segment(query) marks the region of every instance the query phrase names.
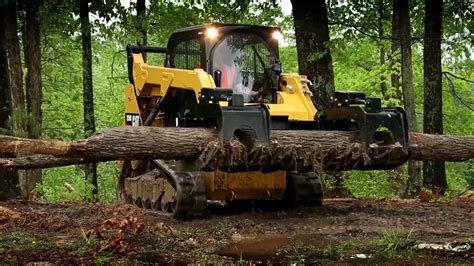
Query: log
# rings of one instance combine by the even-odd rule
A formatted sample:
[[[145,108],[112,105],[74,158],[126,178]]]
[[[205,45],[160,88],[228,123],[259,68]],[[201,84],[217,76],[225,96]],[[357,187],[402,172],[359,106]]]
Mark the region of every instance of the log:
[[[474,136],[458,136],[436,135],[417,133],[410,133],[410,150],[411,152],[410,159],[416,160],[429,161],[465,161],[474,158]]]
[[[65,166],[80,164],[85,164],[89,163],[96,162],[95,160],[86,160],[82,158],[61,158],[55,157],[51,155],[44,155],[38,154],[36,155],[19,157],[15,158],[0,158],[0,166],[12,168],[30,169],[43,168],[47,168]]]
[[[0,152],[12,152],[33,155],[32,157],[6,158],[0,160],[0,166],[23,168],[39,168],[61,166],[73,164],[117,160],[168,159],[201,159],[204,169],[238,170],[264,167],[274,169],[307,171],[312,170],[386,169],[392,168],[404,163],[408,157],[400,145],[372,145],[366,149],[356,132],[332,131],[299,131],[277,130],[272,131],[272,144],[268,146],[257,145],[249,147],[236,140],[221,143],[216,129],[200,128],[163,128],[141,127],[121,127],[109,129],[102,134],[87,139],[68,143],[54,140],[34,140],[0,135]],[[410,148],[412,160],[423,160],[463,161],[474,157],[474,136],[462,137],[440,136],[417,133],[410,133],[411,144]]]

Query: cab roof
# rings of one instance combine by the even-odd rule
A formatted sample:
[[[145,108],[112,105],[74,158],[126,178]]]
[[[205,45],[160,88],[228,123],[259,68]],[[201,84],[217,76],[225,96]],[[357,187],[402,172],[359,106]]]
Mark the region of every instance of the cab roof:
[[[240,30],[261,31],[269,31],[280,30],[280,28],[279,27],[269,26],[255,25],[243,24],[237,24],[217,23],[206,23],[208,24],[197,25],[178,29],[173,32],[174,33],[192,32],[197,31],[202,31],[210,27],[223,28],[225,28],[225,31],[230,30]]]

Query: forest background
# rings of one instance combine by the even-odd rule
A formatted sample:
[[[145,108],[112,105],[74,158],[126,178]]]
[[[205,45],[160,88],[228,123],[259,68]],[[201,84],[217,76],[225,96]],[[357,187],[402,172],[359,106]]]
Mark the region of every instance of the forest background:
[[[151,46],[166,46],[169,35],[175,30],[183,27],[212,22],[236,23],[278,26],[282,28],[285,39],[280,48],[280,59],[285,73],[298,73],[298,63],[293,16],[285,9],[289,6],[287,2],[211,1],[156,1],[146,2],[144,12],[137,14],[140,4],[146,1],[139,2],[93,1],[90,5],[93,104],[96,131],[123,125],[124,113],[124,89],[128,82],[127,76],[125,46],[129,43],[145,42]],[[364,91],[369,97],[381,97],[385,106],[404,105],[401,90],[401,59],[400,48],[393,36],[397,33],[393,23],[393,2],[384,0],[371,1],[327,1],[327,8],[330,42],[326,43],[332,57],[336,90],[353,90]],[[41,99],[42,137],[67,140],[84,138],[83,63],[83,43],[79,1],[66,1],[44,0],[37,8],[40,35],[42,95]],[[474,131],[474,34],[473,6],[467,1],[448,1],[443,6],[442,64],[443,78],[443,123],[444,135],[472,135]],[[326,186],[343,186],[355,197],[374,199],[387,199],[403,197],[409,179],[406,166],[388,171],[349,171],[342,174],[342,185],[327,177]],[[42,170],[42,183],[35,185],[34,194],[45,201],[93,200],[93,186],[84,176],[84,166],[69,166]],[[424,86],[423,63],[424,2],[412,0],[410,4],[412,62],[415,111],[418,131],[423,128],[423,100]],[[446,178],[449,188],[446,198],[452,198],[474,185],[474,161],[457,163],[446,163]],[[115,188],[120,170],[116,161],[97,165],[99,201],[115,201]],[[23,12],[18,12],[17,22],[21,31],[28,16]],[[162,66],[164,59],[159,56],[148,58],[148,63]],[[29,136],[19,127],[12,124],[13,133],[18,136]],[[27,75],[28,70],[23,68],[23,75]],[[21,47],[24,41],[20,38]]]

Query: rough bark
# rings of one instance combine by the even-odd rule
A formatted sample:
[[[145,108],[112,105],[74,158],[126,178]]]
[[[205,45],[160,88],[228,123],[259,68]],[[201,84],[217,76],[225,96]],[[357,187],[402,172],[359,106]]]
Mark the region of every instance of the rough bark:
[[[38,16],[40,1],[35,1],[31,0],[29,1],[25,1],[26,13],[25,21],[26,33],[24,37],[25,43],[25,63],[27,70],[26,80],[28,113],[30,113],[29,134],[30,138],[40,138],[42,133],[42,115],[41,108],[42,94],[41,61],[41,43],[40,39],[41,35]]]
[[[400,23],[399,25],[400,19],[400,7],[399,0],[393,0],[392,27],[392,31],[391,36],[392,40],[391,47],[391,64],[392,72],[394,69],[394,65],[400,61],[396,60],[397,56],[396,55],[400,52],[401,46],[401,40]],[[398,97],[401,94],[400,91],[401,86],[400,81],[400,74],[393,72],[391,75],[391,85],[395,90]]]
[[[26,156],[22,157],[12,158],[0,158],[0,166],[12,168],[30,169],[43,168],[47,168],[65,166],[89,163],[95,161],[88,161],[84,159],[80,158],[60,158],[50,155],[43,155],[39,154],[39,155]]]
[[[411,158],[415,160],[426,161],[436,161],[440,162],[449,161],[465,161],[474,158],[474,136],[449,136],[443,135],[425,134],[412,132],[410,135],[410,140],[411,144],[410,148],[411,152]]]
[[[383,0],[378,0],[377,3],[378,19],[378,23],[377,28],[379,40],[378,39],[379,53],[379,62],[381,66],[385,66],[385,48],[383,44],[383,39],[384,33],[383,22],[385,17],[384,13],[385,9]],[[380,82],[381,92],[384,98],[388,100],[387,90],[387,86],[384,74],[382,73],[380,77]]]
[[[28,135],[32,138],[40,138],[42,134],[42,113],[41,109],[42,99],[42,83],[41,52],[41,38],[40,23],[38,14],[41,1],[29,0],[25,2],[25,34],[23,38],[24,42],[25,65],[27,69],[26,82],[26,95],[27,111],[29,116],[28,123]],[[24,193],[27,194],[33,190],[36,185],[42,181],[42,174],[41,170],[33,170],[27,172],[24,176],[21,181]]]
[[[423,56],[424,60],[424,133],[437,134],[443,134],[442,96],[441,49],[442,19],[442,0],[425,1],[425,17],[424,21],[425,25],[424,48]],[[432,188],[435,192],[443,193],[447,188],[447,183],[446,179],[445,166],[444,162],[432,162],[426,161],[423,165],[423,177],[425,186]]]
[[[322,105],[327,107],[335,91],[334,78],[332,59],[329,48],[329,34],[327,10],[325,0],[321,0],[313,1],[309,6],[307,2],[292,0],[294,24],[295,26],[295,33],[298,58],[299,73],[306,75],[312,81],[315,86],[316,98],[321,101]]]
[[[412,64],[411,45],[411,27],[409,7],[409,0],[397,0],[399,11],[399,20],[401,43],[401,56],[402,64],[401,68],[402,74],[402,87],[404,108],[407,115],[408,127],[409,132],[417,132],[416,106],[415,105],[413,82]],[[420,163],[418,162],[410,160],[408,164],[408,171],[409,177],[407,189],[407,192],[412,191],[420,191],[422,184]]]
[[[0,130],[5,131],[9,129],[9,123],[8,121],[12,111],[11,104],[11,95],[9,77],[9,73],[7,53],[5,26],[5,16],[7,12],[6,7],[0,5]],[[14,198],[20,195],[20,192],[18,188],[18,176],[16,170],[0,168],[0,201]],[[0,156],[13,156],[13,154],[5,153],[0,152]]]
[[[84,117],[84,129],[86,138],[92,135],[95,131],[94,105],[93,96],[92,64],[91,37],[91,27],[89,19],[89,0],[80,0],[80,9],[81,31],[82,38],[83,72],[83,95]],[[87,180],[94,186],[93,193],[95,198],[98,193],[97,172],[97,164],[87,164],[85,167],[85,175]]]
[[[25,99],[23,85],[23,75],[18,34],[16,1],[10,1],[6,7],[7,9],[7,13],[5,17],[6,22],[5,26],[8,55],[10,78],[12,108],[13,112],[12,117],[12,124],[14,132],[18,135],[23,135],[27,130],[27,118],[25,106]]]
[[[5,158],[0,161],[0,165],[12,167],[53,167],[55,162],[60,166],[71,164],[116,160],[165,159],[183,159],[192,160],[200,158],[204,167],[212,169],[249,168],[262,166],[288,170],[300,169],[307,170],[346,170],[360,168],[390,168],[404,162],[407,156],[399,146],[372,146],[366,151],[362,145],[357,132],[329,131],[298,131],[276,130],[272,131],[272,145],[247,148],[237,141],[219,142],[217,133],[214,129],[198,128],[162,128],[140,127],[111,128],[102,134],[87,139],[68,143],[64,141],[27,139],[0,135],[0,152],[13,152],[31,155],[43,154],[49,156],[25,158]],[[411,158],[415,160],[430,160],[463,161],[474,158],[474,136],[445,136],[416,133],[410,133],[411,150]]]
[[[0,5],[0,129],[5,130],[8,128],[8,121],[12,111],[11,102],[11,94],[9,76],[8,62],[7,51],[7,46],[5,40],[6,33],[5,32],[5,15],[7,12],[6,7]]]
[[[137,14],[137,30],[139,33],[140,37],[139,44],[146,46],[147,44],[147,40],[146,13],[146,9],[145,0],[137,0],[136,8]],[[146,61],[146,52],[143,56],[145,63]]]

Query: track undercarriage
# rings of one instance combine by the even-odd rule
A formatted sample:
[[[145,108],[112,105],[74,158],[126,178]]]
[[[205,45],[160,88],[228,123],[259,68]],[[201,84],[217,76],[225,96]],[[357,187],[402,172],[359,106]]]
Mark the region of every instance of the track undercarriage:
[[[128,167],[128,177],[125,178],[125,198],[127,202],[135,205],[141,207],[154,210],[181,220],[203,217],[207,214],[206,208],[208,201],[213,196],[207,194],[205,181],[201,176],[201,172],[177,172],[174,161],[152,160],[154,161],[135,161],[129,162],[123,167]],[[313,173],[304,173],[288,172],[286,175],[286,189],[281,199],[268,201],[275,206],[295,207],[300,206],[321,206],[323,199],[323,191],[321,182],[317,174]],[[227,203],[241,203],[251,201],[249,200],[241,200],[237,199],[227,199]]]

